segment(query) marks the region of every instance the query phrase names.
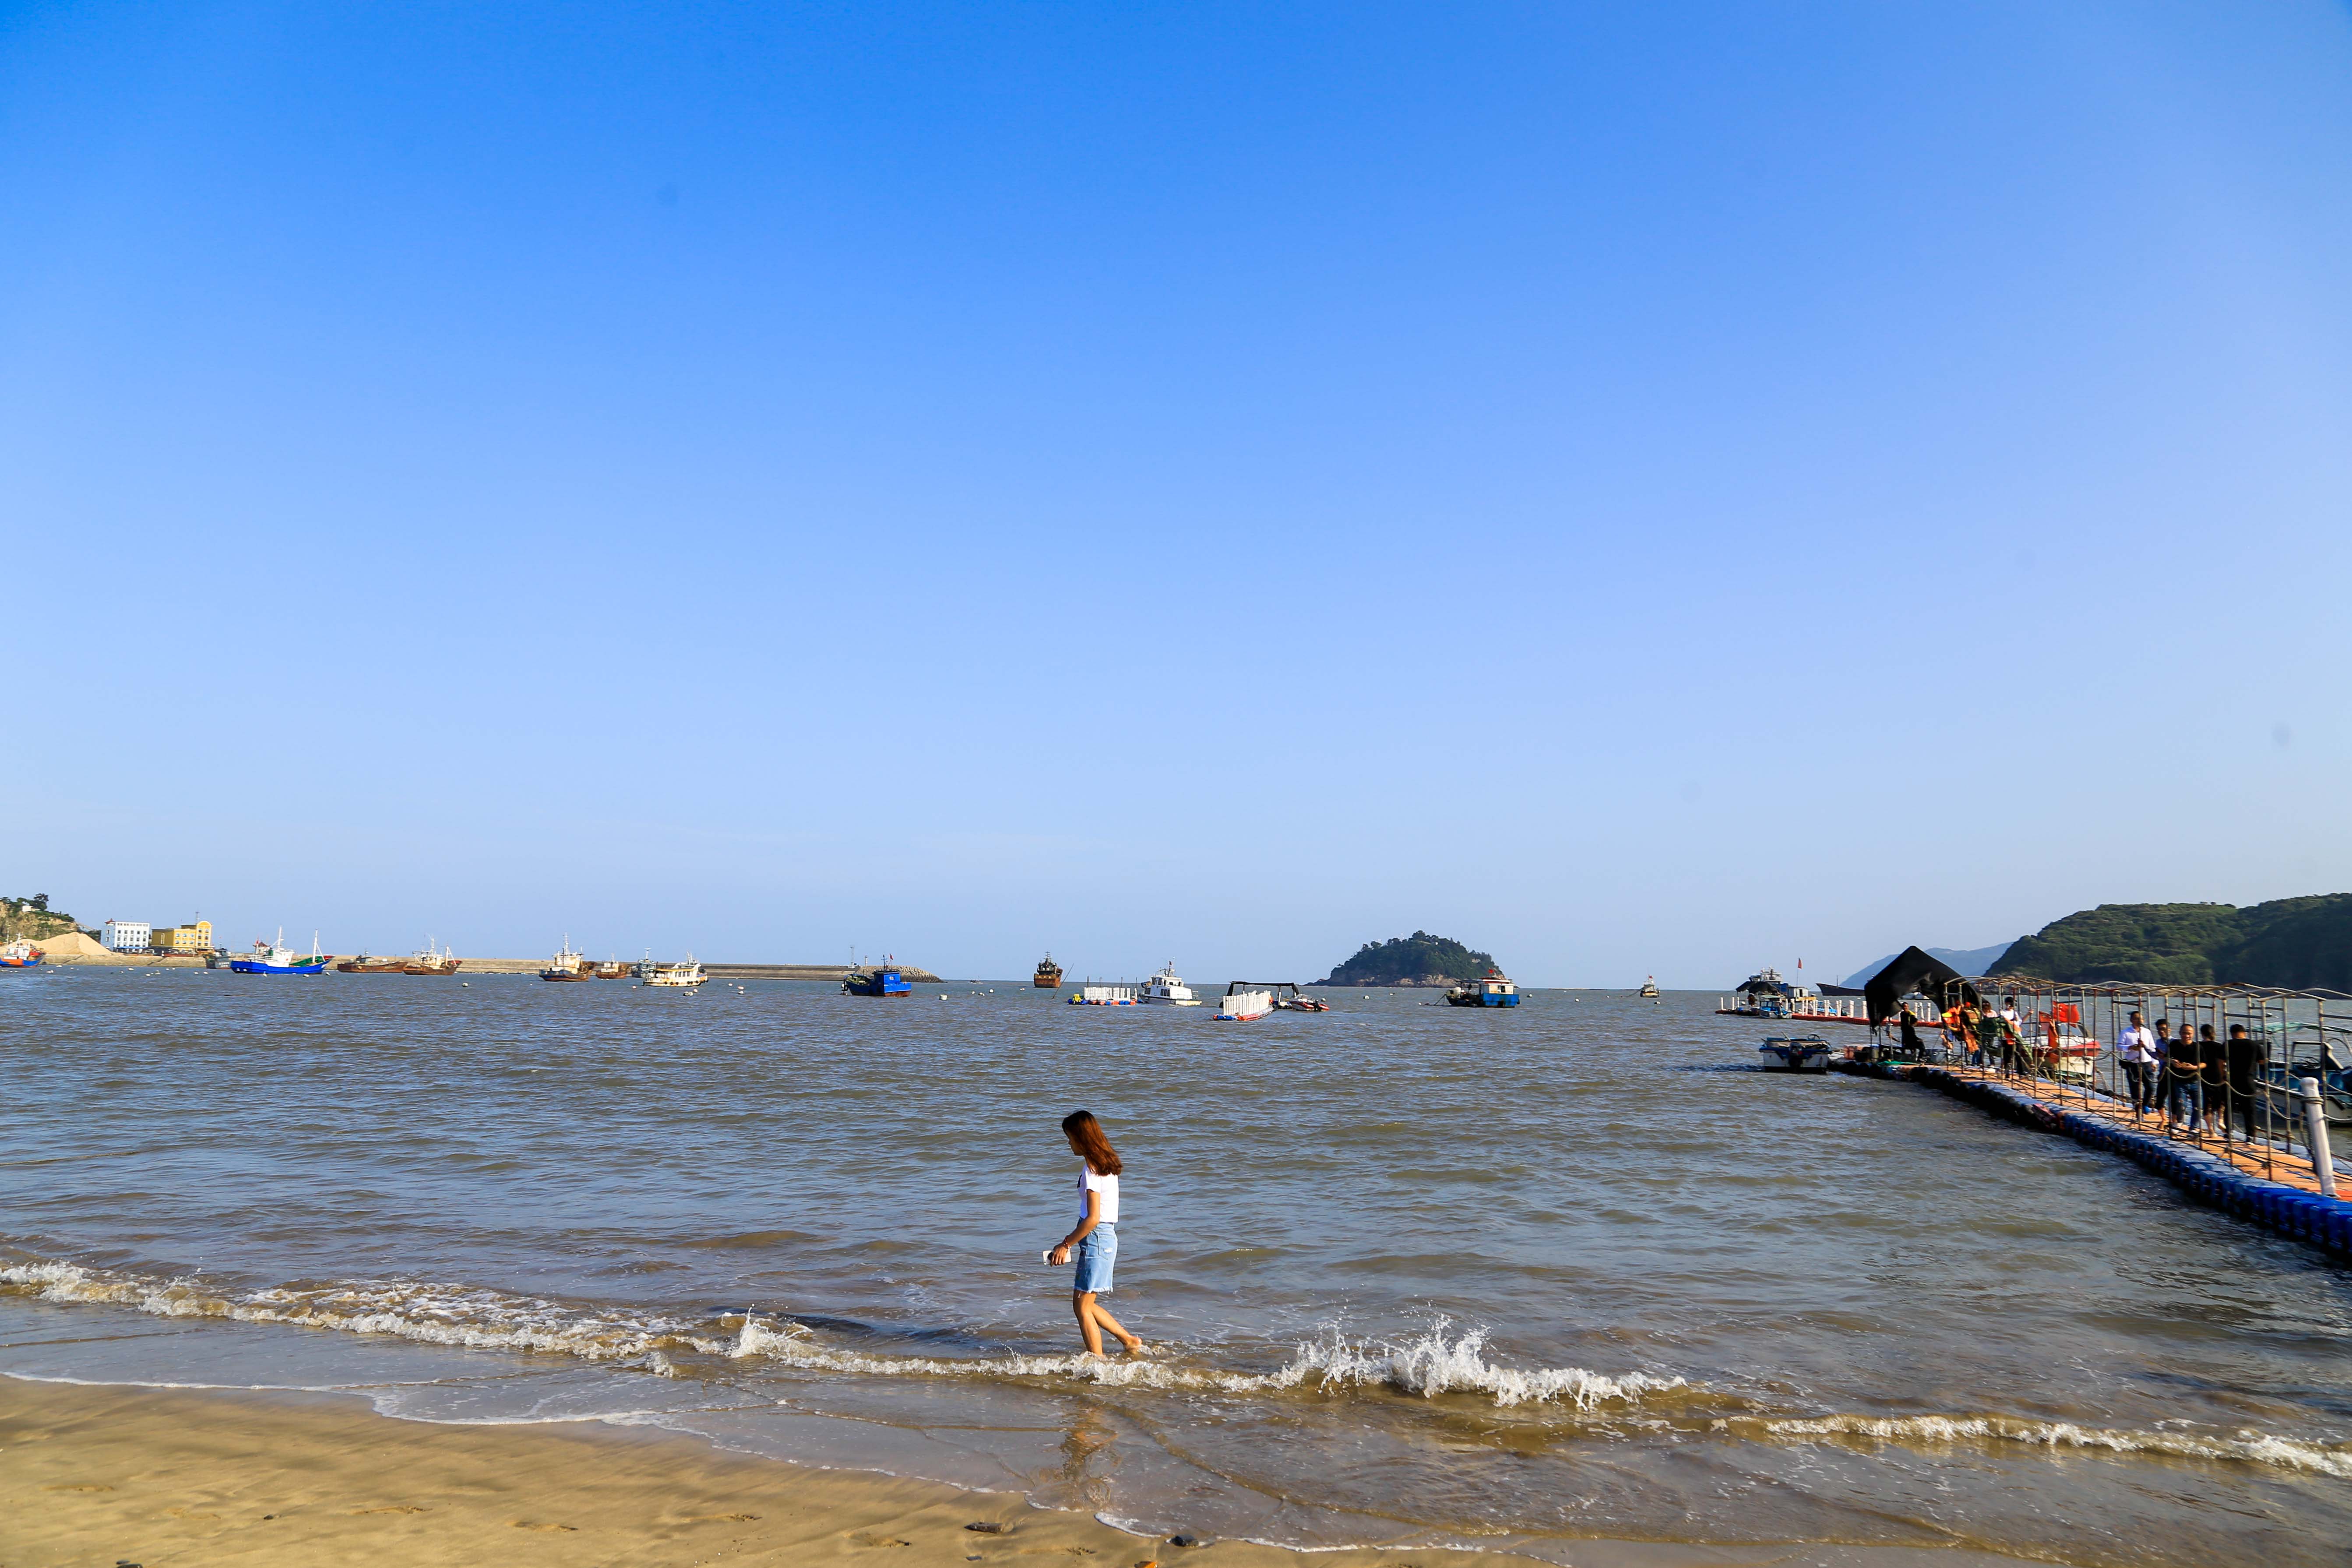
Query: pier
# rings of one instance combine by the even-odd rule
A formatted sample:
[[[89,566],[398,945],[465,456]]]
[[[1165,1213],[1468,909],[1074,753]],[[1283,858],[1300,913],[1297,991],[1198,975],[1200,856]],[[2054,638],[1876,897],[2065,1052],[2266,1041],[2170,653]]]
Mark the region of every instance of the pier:
[[[2021,977],[1997,977],[1931,985],[1927,999],[1941,1009],[1945,1043],[1909,1053],[1892,1043],[1885,1025],[1874,1028],[1873,1045],[1852,1048],[1832,1062],[1833,1071],[1917,1083],[2017,1123],[2122,1155],[2162,1175],[2201,1203],[2327,1250],[2337,1258],[2352,1258],[2352,1205],[2338,1188],[2327,1126],[2347,1109],[2338,1043],[2352,1036],[2352,995],[2246,987],[2147,987],[2121,984],[2063,986]],[[2210,1113],[2193,1131],[2158,1109],[2137,1112],[2113,1047],[2130,1014],[2225,1035],[2239,1025],[2264,1047],[2264,1068],[2251,1083],[2221,1087],[2221,1127]],[[1956,1037],[1979,999],[1990,1016],[2012,998],[2021,1021],[2008,1049]],[[2309,1047],[2314,1060],[2295,1060],[2296,1047]]]

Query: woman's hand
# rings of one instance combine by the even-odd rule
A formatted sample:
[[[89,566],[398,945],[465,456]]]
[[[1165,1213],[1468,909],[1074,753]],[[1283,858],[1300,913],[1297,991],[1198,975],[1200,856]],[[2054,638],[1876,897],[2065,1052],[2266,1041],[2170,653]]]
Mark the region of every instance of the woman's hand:
[[[1070,1245],[1065,1243],[1055,1247],[1049,1255],[1052,1265],[1057,1267],[1066,1265],[1069,1262],[1071,1252]]]

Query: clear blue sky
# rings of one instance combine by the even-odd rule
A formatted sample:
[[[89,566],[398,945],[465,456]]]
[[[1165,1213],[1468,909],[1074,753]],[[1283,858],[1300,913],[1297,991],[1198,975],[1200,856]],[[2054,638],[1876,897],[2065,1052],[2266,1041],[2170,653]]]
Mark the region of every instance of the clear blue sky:
[[[236,944],[281,926],[337,950],[588,951],[797,961],[887,950],[955,974],[1015,974],[1048,948],[1080,972],[1308,976],[1371,939],[1427,928],[1488,948],[1529,983],[1727,984],[1765,961],[1835,973],[1908,941],[1973,947],[2101,900],[2255,899],[2351,889],[2352,22],[2339,5],[500,6],[0,6],[0,510],[11,694],[0,710],[0,891],[46,892],[82,919],[214,917]]]

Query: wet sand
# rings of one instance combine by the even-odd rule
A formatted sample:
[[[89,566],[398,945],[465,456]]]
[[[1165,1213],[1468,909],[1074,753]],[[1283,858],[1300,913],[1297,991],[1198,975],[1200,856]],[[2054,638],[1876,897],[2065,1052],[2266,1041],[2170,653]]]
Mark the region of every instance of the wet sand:
[[[307,1568],[321,1563],[534,1564],[868,1562],[898,1568],[1045,1561],[1126,1568],[1150,1561],[1254,1566],[1309,1561],[1287,1551],[1230,1542],[1191,1550],[1124,1534],[1079,1513],[1034,1510],[1016,1492],[971,1493],[932,1483],[731,1457],[676,1435],[593,1423],[554,1427],[436,1426],[382,1418],[349,1396],[179,1392],[5,1381],[0,1379],[0,1555],[7,1564],[229,1563]],[[1475,1553],[1423,1552],[1317,1553],[1317,1563],[1453,1565],[1481,1561]],[[1001,1535],[966,1530],[973,1522],[1002,1524]]]
[[[600,1424],[465,1426],[389,1420],[346,1395],[91,1387],[0,1378],[0,1560],[12,1568],[230,1563],[259,1568],[314,1568],[318,1563],[564,1565],[850,1563],[900,1568],[1064,1563],[1096,1568],[1462,1568],[1528,1561],[1514,1553],[1410,1548],[1303,1552],[1227,1540],[1188,1548],[1114,1530],[1082,1513],[1033,1509],[1015,1491],[975,1492],[863,1471],[834,1471],[729,1455],[670,1432]],[[1595,1568],[1991,1568],[2021,1560],[1965,1551],[1588,1541],[1575,1544],[1570,1561]]]

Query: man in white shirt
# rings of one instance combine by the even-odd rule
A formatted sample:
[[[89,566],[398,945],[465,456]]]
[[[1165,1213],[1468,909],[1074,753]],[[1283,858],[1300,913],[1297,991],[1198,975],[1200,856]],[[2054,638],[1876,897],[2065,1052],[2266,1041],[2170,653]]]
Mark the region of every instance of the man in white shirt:
[[[2131,1089],[2135,1118],[2156,1107],[2158,1077],[2160,1060],[2156,1037],[2145,1026],[2140,1013],[2135,1011],[2128,1014],[2129,1026],[2121,1033],[2116,1043],[2116,1057]]]

